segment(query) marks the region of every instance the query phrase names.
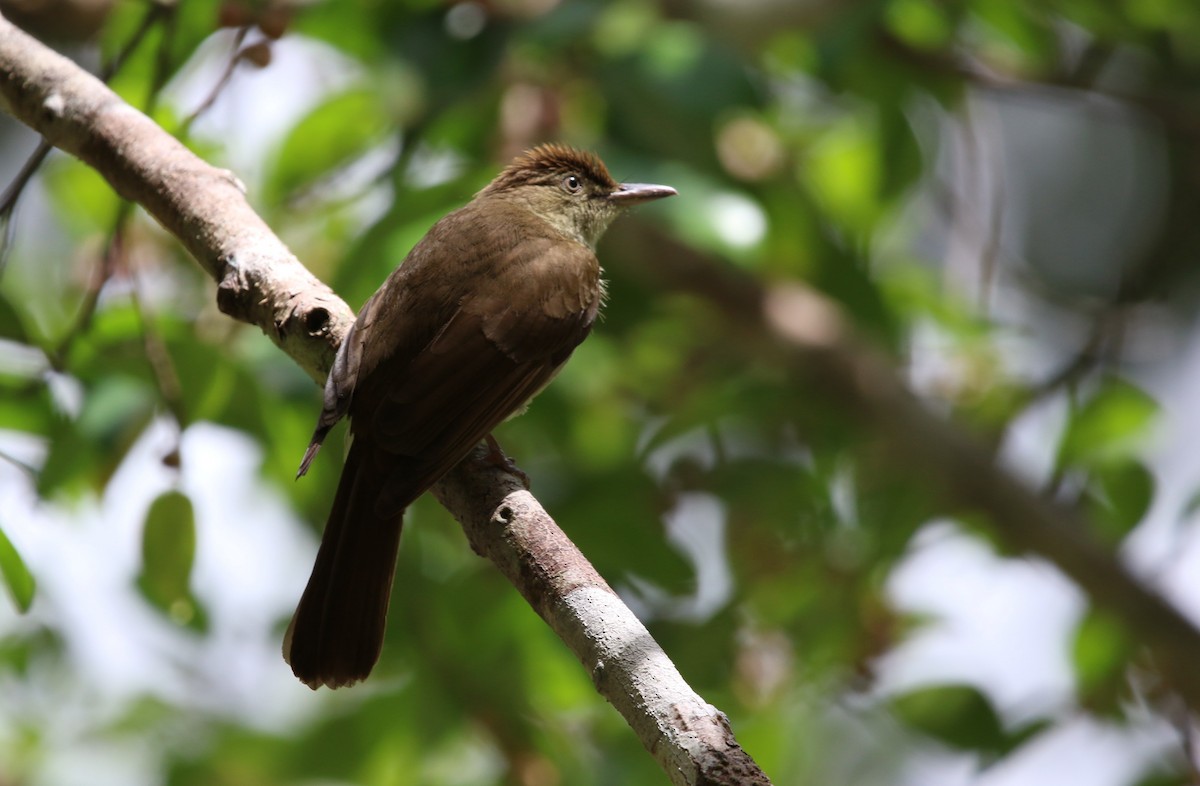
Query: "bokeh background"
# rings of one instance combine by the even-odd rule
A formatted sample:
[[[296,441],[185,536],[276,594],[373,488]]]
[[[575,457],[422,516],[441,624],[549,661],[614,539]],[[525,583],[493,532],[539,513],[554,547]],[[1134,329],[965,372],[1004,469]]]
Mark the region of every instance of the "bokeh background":
[[[777,784],[1166,786],[1198,783],[1194,724],[1122,626],[1049,565],[1005,550],[982,512],[945,509],[927,491],[920,467],[891,466],[853,417],[756,357],[716,309],[654,277],[656,259],[688,247],[773,284],[798,280],[837,302],[934,410],[962,424],[1033,488],[1086,514],[1096,533],[1140,575],[1200,621],[1200,416],[1200,6],[1192,0],[552,0],[334,2],[3,0],[0,12],[95,72],[208,160],[237,173],[255,206],[308,267],[357,307],[436,219],[467,200],[516,152],[550,139],[598,150],[619,179],[673,184],[681,195],[623,218],[599,247],[611,286],[605,318],[552,387],[498,434],[549,511],[652,630],[694,688],[728,715],[738,738]],[[383,660],[368,683],[351,691],[312,693],[295,681],[277,653],[283,629],[304,584],[339,470],[339,432],[302,483],[291,480],[319,409],[318,388],[260,333],[217,312],[213,286],[168,236],[79,162],[55,153],[0,209],[0,566],[12,602],[0,602],[0,785],[329,783],[547,786],[667,782],[564,647],[429,498],[409,511]],[[16,181],[38,138],[0,115],[0,183]]]

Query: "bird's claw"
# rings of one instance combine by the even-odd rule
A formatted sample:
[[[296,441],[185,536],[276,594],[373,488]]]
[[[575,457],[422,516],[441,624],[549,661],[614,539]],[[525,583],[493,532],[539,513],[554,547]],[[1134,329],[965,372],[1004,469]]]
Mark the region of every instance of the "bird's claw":
[[[513,460],[505,454],[496,439],[489,433],[485,438],[488,450],[479,460],[484,463],[498,468],[518,478],[525,489],[529,490],[531,485],[529,476],[517,466]]]

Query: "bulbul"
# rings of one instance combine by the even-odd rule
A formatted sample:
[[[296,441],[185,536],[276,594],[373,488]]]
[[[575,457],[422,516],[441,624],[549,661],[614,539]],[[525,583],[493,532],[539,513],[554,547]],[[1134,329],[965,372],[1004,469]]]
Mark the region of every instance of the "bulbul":
[[[368,676],[381,650],[404,509],[460,461],[501,422],[521,411],[555,376],[592,327],[604,298],[604,286],[594,246],[608,225],[627,206],[676,194],[670,186],[617,183],[597,156],[559,145],[542,145],[517,158],[467,204],[437,222],[364,306],[341,344],[325,386],[322,412],[297,476],[303,475],[334,423],[349,415],[351,443],[312,573],[284,639],[284,657],[300,680],[313,688],[348,686]]]

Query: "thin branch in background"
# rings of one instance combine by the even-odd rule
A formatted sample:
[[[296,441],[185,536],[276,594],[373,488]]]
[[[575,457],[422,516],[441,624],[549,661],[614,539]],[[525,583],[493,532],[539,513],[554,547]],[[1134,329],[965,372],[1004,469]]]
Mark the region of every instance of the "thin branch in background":
[[[950,228],[951,233],[960,222],[984,237],[984,242],[980,250],[981,278],[980,305],[986,312],[994,286],[994,279],[1002,259],[1008,259],[1018,263],[1022,261],[1021,256],[1005,246],[1002,236],[1002,193],[994,194],[995,201],[985,226],[972,212],[961,207],[964,200],[955,188],[943,178],[935,177],[929,181],[929,194],[934,204]]]
[[[103,65],[100,72],[100,80],[107,83],[117,74],[139,46],[154,25],[162,18],[174,17],[175,5],[171,3],[151,2],[139,25],[129,39],[118,51],[111,60]]]
[[[962,165],[964,186],[961,191],[944,178],[934,176],[930,182],[930,196],[943,215],[951,243],[956,235],[963,237],[961,243],[968,248],[974,247],[976,238],[981,238],[979,251],[980,269],[979,304],[984,314],[988,311],[1001,259],[1020,257],[1004,247],[1003,236],[1004,185],[1002,167],[994,167],[988,170],[991,177],[986,177],[983,150],[970,109],[965,105],[958,117],[963,161]],[[984,211],[970,209],[964,191],[978,195],[980,203],[990,208],[986,219],[979,216]],[[998,184],[985,195],[986,186],[993,181]]]
[[[53,148],[43,137],[34,152],[26,162],[0,198],[0,273],[3,273],[12,248],[15,228],[13,219],[16,205],[22,192],[49,153]]]
[[[46,349],[45,354],[49,365],[56,371],[64,371],[70,350],[76,340],[90,328],[103,289],[116,272],[123,253],[120,242],[120,230],[133,208],[132,203],[122,201],[119,205],[114,227],[105,245],[98,264],[94,267],[92,275],[75,318],[70,327],[53,348]]]
[[[998,271],[998,263],[1002,252],[1003,211],[1003,190],[1004,186],[1002,169],[998,168],[995,174],[998,183],[992,195],[991,214],[988,222],[990,229],[981,252],[981,272],[980,305],[986,314],[989,310]]]
[[[1068,363],[1040,383],[1030,388],[1025,406],[1027,407],[1052,395],[1065,388],[1074,388],[1076,384],[1095,369],[1111,361],[1115,356],[1113,350],[1106,347],[1111,341],[1114,329],[1113,322],[1103,313],[1095,318],[1087,340]]]
[[[179,427],[176,431],[176,441],[180,437],[183,428],[187,422],[181,383],[165,341],[156,328],[153,315],[147,307],[145,298],[142,293],[140,278],[135,271],[131,271],[131,297],[141,326],[144,351],[163,401]]]
[[[1089,375],[1115,361],[1119,356],[1124,327],[1124,319],[1110,308],[1095,317],[1086,343],[1076,352],[1074,357],[1057,372],[1028,390],[1021,409],[1027,409],[1036,403],[1065,390],[1071,405],[1075,404],[1080,383]],[[1047,499],[1056,499],[1062,491],[1067,477],[1067,467],[1057,462],[1042,492]]]
[[[31,479],[36,479],[38,475],[38,470],[29,464],[0,449],[0,460],[10,464],[23,472]]]
[[[1097,80],[1117,52],[1117,47],[1109,42],[1095,39],[1088,42],[1067,76],[1074,83],[1095,90]]]
[[[1190,714],[1184,713],[1182,718],[1177,722],[1177,728],[1180,735],[1182,751],[1187,764],[1189,782],[1195,786],[1200,786],[1200,763],[1197,758],[1197,746],[1196,731],[1193,718]]]
[[[212,106],[225,88],[230,83],[238,65],[242,60],[243,50],[242,46],[246,39],[250,30],[250,26],[243,26],[237,30],[230,53],[223,72],[206,97],[184,120],[180,129],[180,135],[184,137],[189,135],[191,127],[196,120]]]
[[[1174,729],[1178,737],[1180,752],[1184,760],[1188,784],[1200,786],[1200,763],[1196,723],[1196,719],[1183,698],[1173,692],[1164,698],[1160,710],[1162,714]]]
[[[124,271],[131,283],[131,299],[141,325],[144,351],[162,399],[181,429],[186,422],[181,384],[165,343],[154,326],[153,315],[147,310],[136,271],[131,271],[127,255],[126,236],[135,206],[134,202],[122,201],[107,241],[74,323],[52,352],[47,353],[48,361],[55,370],[62,371],[66,369],[68,355],[74,342],[90,328],[104,287],[118,271]]]
[[[15,209],[21,195],[52,149],[52,145],[42,138],[35,150],[26,161],[17,175],[0,197],[0,274],[4,269],[11,250],[15,228],[14,221]],[[100,70],[100,80],[107,84],[120,70],[160,18],[174,15],[174,4],[155,3],[151,3],[135,31],[109,62],[105,63]]]
[[[1004,166],[991,167],[984,154],[985,150],[977,132],[979,125],[973,118],[969,102],[964,102],[964,111],[962,115],[967,152],[967,165],[976,175],[976,192],[979,199],[981,215],[985,205],[989,214],[980,219],[983,244],[979,249],[979,309],[984,313],[989,313],[992,295],[995,291],[996,277],[1000,271],[1000,261],[1003,250],[1004,208]],[[989,145],[988,151],[1000,150],[1003,156],[1003,144]]]
[[[982,219],[977,217],[983,212],[974,208],[971,203],[984,198],[986,178],[982,161],[981,147],[976,132],[970,98],[963,100],[958,117],[958,148],[961,152],[961,176],[957,179],[962,185],[962,191],[954,190],[953,195],[956,216],[970,216],[969,227],[967,221],[963,221],[961,226],[951,226],[948,231],[961,235],[967,249],[974,250],[976,238],[988,235],[988,226],[974,226],[982,223]],[[980,307],[986,315],[989,288],[987,262],[981,258]]]
[[[1152,95],[1099,87],[1092,81],[1080,83],[1074,74],[1045,74],[1039,79],[999,71],[978,60],[965,56],[918,50],[889,32],[880,31],[875,38],[882,51],[904,64],[932,74],[960,79],[972,85],[1000,93],[1021,94],[1048,100],[1058,100],[1064,91],[1084,92],[1099,99],[1088,105],[1095,111],[1125,110],[1129,106],[1135,107],[1153,116],[1179,135],[1193,139],[1200,138],[1200,112],[1196,112],[1187,94],[1164,92]],[[1094,78],[1089,69],[1080,71],[1087,80]]]
[[[136,204],[123,199],[119,204],[114,223],[84,295],[75,320],[56,345],[45,353],[49,364],[56,371],[66,371],[67,359],[74,342],[90,328],[104,287],[118,271],[126,267],[126,233]],[[127,42],[101,70],[101,79],[106,83],[118,73],[155,24],[163,21],[164,33],[156,52],[150,92],[146,100],[145,112],[152,113],[173,70],[170,54],[174,40],[175,18],[174,6],[153,3],[147,11],[137,29]],[[146,355],[164,401],[181,427],[184,421],[181,390],[178,378],[162,340],[157,334],[139,296],[137,278],[131,275],[133,302],[141,321]],[[43,137],[36,152],[27,162],[0,204],[0,210],[13,210],[20,193],[52,147]]]
[[[173,72],[172,53],[177,27],[177,15],[173,12],[177,4],[171,3],[172,12],[165,17],[162,38],[155,52],[155,65],[148,91],[146,102],[146,110],[148,114],[154,111],[162,91]]]

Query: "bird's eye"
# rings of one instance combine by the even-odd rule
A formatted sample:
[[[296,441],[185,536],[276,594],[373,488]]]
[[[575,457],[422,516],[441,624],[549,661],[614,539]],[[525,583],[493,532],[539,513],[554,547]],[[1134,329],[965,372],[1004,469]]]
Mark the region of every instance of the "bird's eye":
[[[562,182],[562,187],[570,193],[578,193],[582,188],[582,183],[580,178],[575,175],[567,175]]]

